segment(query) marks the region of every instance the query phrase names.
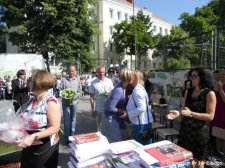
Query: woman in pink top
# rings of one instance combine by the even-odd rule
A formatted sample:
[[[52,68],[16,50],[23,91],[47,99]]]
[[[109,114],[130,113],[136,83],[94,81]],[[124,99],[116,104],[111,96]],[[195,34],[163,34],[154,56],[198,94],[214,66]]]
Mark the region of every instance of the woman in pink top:
[[[225,70],[224,68],[220,68],[218,72],[218,76],[219,80],[216,81],[215,85],[215,89],[217,101],[215,115],[213,121],[211,122],[211,126],[214,126],[225,129]],[[225,153],[225,140],[217,138],[216,137],[216,142],[217,150]]]

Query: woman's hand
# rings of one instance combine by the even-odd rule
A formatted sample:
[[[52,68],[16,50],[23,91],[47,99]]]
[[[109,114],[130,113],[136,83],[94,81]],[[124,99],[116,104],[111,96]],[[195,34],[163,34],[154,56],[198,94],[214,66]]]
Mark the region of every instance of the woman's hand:
[[[17,146],[21,148],[25,148],[31,146],[35,139],[35,136],[33,134],[31,135],[26,136],[23,140],[22,140],[18,142]]]
[[[123,113],[124,114],[120,115],[120,119],[121,118],[123,119],[128,118],[128,112],[127,111],[123,111]]]
[[[187,107],[185,107],[181,109],[181,114],[184,116],[191,116],[192,115],[192,111]]]
[[[178,110],[169,110],[167,116],[168,119],[171,120],[172,120],[176,118],[180,115]]]

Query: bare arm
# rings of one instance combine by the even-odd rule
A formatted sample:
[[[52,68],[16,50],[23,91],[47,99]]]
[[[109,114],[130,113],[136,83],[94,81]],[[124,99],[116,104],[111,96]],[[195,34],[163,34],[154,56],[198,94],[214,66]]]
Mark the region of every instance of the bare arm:
[[[48,137],[57,133],[58,133],[59,129],[60,129],[61,117],[61,111],[59,106],[56,102],[52,101],[48,102],[47,112],[47,115],[49,123],[49,124],[48,128],[44,130],[37,133],[32,134],[24,138],[18,145],[18,146],[23,148],[29,146],[34,142],[36,138],[40,139]]]
[[[92,113],[92,116],[95,117],[96,115],[96,113],[94,103],[94,94],[90,94],[90,101]]]
[[[214,92],[212,91],[211,91],[207,94],[206,101],[206,113],[202,113],[196,112],[191,111],[188,107],[184,107],[181,111],[181,114],[185,116],[192,116],[194,118],[201,120],[209,121],[213,120],[215,112],[216,104],[216,97]]]

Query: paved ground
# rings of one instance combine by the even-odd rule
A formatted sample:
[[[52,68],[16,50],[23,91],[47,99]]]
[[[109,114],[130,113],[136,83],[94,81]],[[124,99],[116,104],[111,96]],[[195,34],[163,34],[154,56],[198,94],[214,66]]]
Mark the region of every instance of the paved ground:
[[[89,102],[89,96],[82,96],[84,97],[80,98],[80,101],[78,105],[77,120],[76,130],[76,134],[80,134],[84,133],[95,132],[96,130],[96,125],[95,121],[92,117],[91,114],[91,110]],[[69,145],[66,145],[63,138],[61,138],[60,142],[59,159],[58,168],[66,168],[68,167],[67,164],[69,160],[70,154],[70,150],[68,146]],[[20,156],[20,152],[17,152],[17,153],[9,155],[6,156],[8,157],[0,157],[0,166],[2,162],[6,160],[18,160],[18,159]],[[0,101],[0,109],[11,108],[13,109],[12,102],[10,101]],[[126,130],[123,134],[124,139],[128,137]],[[63,124],[62,127],[63,129]]]
[[[92,118],[91,113],[91,108],[89,102],[89,96],[85,96],[81,98],[79,103],[78,106],[77,121],[76,130],[76,134],[79,134],[92,132],[96,131],[96,124],[94,119]],[[67,163],[69,160],[69,153],[70,151],[68,145],[65,145],[63,139],[61,139],[59,157],[59,162],[58,166],[64,168],[68,167],[67,164]]]
[[[89,103],[89,96],[82,96],[84,97],[80,98],[80,101],[78,105],[77,119],[77,123],[76,134],[78,134],[92,132],[96,131],[96,127],[95,120],[92,118],[91,113],[91,109]],[[59,161],[58,167],[61,168],[68,168],[67,163],[69,160],[69,155],[70,151],[68,145],[66,145],[62,137],[60,141]],[[3,109],[12,108],[13,110],[12,102],[10,101],[0,101],[0,108]],[[12,155],[8,155],[8,156],[4,158],[4,160],[11,160],[19,158],[20,154],[19,152]],[[0,163],[3,162],[2,158],[4,157],[0,157]]]

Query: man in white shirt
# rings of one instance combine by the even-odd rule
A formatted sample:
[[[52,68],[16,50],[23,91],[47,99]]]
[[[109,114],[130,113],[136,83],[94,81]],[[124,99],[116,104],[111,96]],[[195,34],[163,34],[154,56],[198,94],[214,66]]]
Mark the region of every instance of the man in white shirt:
[[[97,69],[97,77],[94,79],[93,79],[89,88],[90,96],[90,102],[92,111],[92,115],[95,119],[96,117],[97,127],[97,131],[101,130],[100,129],[102,119],[102,115],[104,112],[105,105],[106,99],[106,94],[110,95],[111,92],[114,87],[112,82],[109,78],[105,77],[105,66],[99,66]]]

